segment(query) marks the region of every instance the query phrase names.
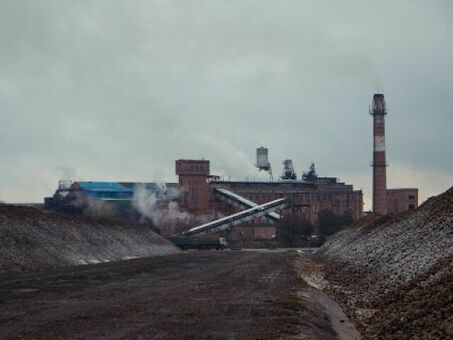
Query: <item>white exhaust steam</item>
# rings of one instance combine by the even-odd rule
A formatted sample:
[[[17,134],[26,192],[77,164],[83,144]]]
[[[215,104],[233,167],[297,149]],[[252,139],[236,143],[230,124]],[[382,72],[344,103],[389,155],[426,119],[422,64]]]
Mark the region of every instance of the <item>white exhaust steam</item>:
[[[139,185],[135,187],[132,203],[133,208],[138,212],[144,220],[150,220],[155,226],[160,228],[163,224],[184,223],[189,223],[194,218],[189,213],[180,211],[178,203],[179,202],[173,201],[179,197],[179,190],[173,188],[167,189],[166,184],[160,184],[160,191],[154,192],[149,190],[143,185]],[[162,204],[162,202],[166,202],[168,204]]]
[[[137,185],[134,191],[132,201],[132,205],[135,210],[141,214],[142,218],[151,220],[155,226],[158,226],[163,213],[157,207],[157,203],[158,199],[156,194],[146,189],[145,185]]]

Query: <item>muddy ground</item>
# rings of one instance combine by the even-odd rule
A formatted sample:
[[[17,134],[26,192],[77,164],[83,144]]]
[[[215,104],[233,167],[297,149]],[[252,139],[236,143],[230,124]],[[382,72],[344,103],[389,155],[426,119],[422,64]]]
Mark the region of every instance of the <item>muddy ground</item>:
[[[336,336],[322,308],[300,295],[306,286],[300,278],[297,266],[299,255],[293,252],[204,251],[68,268],[46,273],[10,274],[0,276],[0,339],[90,339],[103,338],[154,339],[332,339]]]

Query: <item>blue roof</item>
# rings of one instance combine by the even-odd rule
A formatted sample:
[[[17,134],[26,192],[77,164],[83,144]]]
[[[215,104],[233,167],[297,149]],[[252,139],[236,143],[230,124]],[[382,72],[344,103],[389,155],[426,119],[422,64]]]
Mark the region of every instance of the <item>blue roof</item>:
[[[117,182],[95,182],[90,181],[86,182],[78,182],[82,190],[93,191],[102,191],[123,192],[128,192],[132,193],[134,192],[134,188],[124,186],[121,184]]]
[[[78,183],[85,196],[97,199],[104,200],[131,200],[137,187],[141,186],[145,188],[147,192],[151,193],[155,193],[159,190],[156,186],[152,186],[144,184],[136,183],[103,182],[83,181]]]

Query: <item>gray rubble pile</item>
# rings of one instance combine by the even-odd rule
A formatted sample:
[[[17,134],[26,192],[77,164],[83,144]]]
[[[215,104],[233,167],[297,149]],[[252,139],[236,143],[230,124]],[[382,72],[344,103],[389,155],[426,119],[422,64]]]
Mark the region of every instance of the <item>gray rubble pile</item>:
[[[45,270],[63,266],[67,266],[105,262],[141,257],[178,253],[180,251],[168,241],[157,234],[148,226],[102,220],[96,220],[85,218],[80,216],[64,215],[53,213],[44,213],[32,208],[0,205],[0,273],[4,272],[38,270]]]
[[[364,339],[373,339],[430,338],[434,339],[453,338],[453,241],[453,187],[446,192],[429,200],[416,210],[407,212],[391,218],[385,217],[377,219],[370,218],[353,227],[340,232],[322,246],[317,255],[323,265],[324,285],[325,290],[339,301],[358,326]]]
[[[380,219],[357,228],[350,228],[342,231],[326,242],[321,249],[319,253],[330,259],[357,266],[370,268],[376,273],[387,279],[387,283],[400,284],[407,282],[416,276],[425,273],[440,260],[453,254],[453,187],[442,195],[432,198],[416,210],[390,219]]]

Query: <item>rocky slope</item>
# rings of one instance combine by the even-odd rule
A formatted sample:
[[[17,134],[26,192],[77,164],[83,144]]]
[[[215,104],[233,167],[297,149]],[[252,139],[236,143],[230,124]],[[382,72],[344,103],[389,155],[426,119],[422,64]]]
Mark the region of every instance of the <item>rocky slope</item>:
[[[159,236],[147,226],[101,220],[93,220],[77,216],[62,215],[54,213],[44,213],[32,208],[0,205],[0,272],[39,270],[45,270],[57,267],[112,261],[140,257],[176,253],[180,251],[168,241]]]
[[[453,197],[453,187],[443,194],[430,199],[418,209],[391,218],[369,219],[361,222],[361,225],[344,230],[333,237],[320,249],[318,256],[325,263],[324,274],[327,281],[326,289],[336,296],[348,309],[351,315],[359,325],[365,337],[392,338],[444,338],[453,337],[453,284]]]

